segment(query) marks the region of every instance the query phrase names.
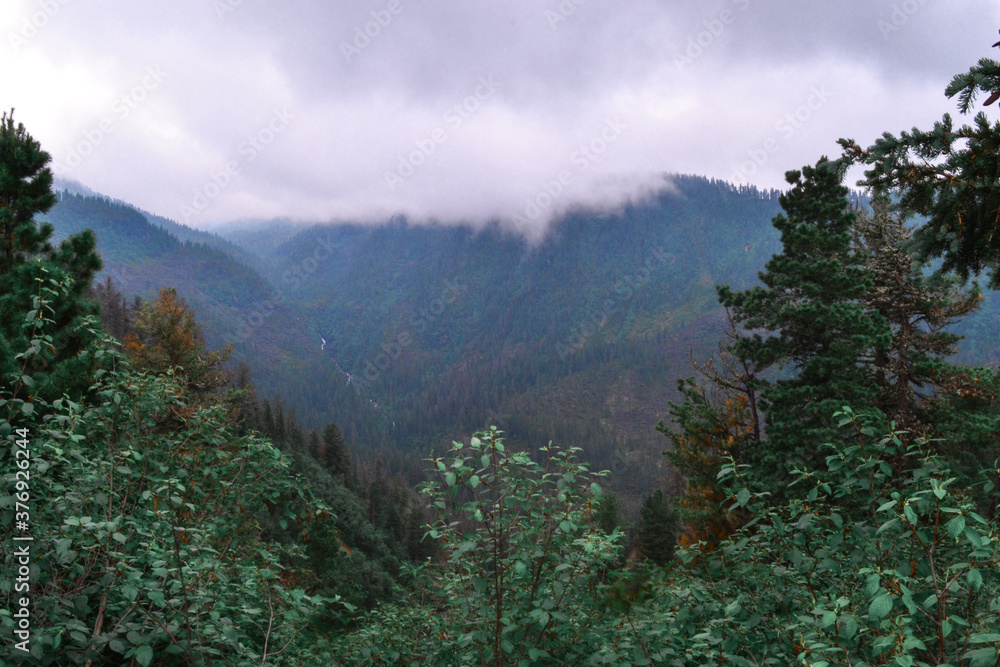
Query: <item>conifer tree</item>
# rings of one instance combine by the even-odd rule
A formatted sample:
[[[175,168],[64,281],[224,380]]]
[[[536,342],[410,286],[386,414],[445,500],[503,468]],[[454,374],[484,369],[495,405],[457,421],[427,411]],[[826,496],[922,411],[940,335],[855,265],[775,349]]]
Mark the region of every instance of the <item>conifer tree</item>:
[[[902,215],[893,214],[888,198],[876,197],[872,202],[872,212],[858,208],[855,225],[856,244],[863,254],[874,283],[862,299],[866,308],[881,315],[890,327],[892,338],[888,348],[876,350],[873,362],[874,378],[879,390],[876,404],[904,435],[904,439],[931,433],[932,425],[927,409],[944,389],[952,385],[963,370],[946,362],[945,357],[954,354],[961,337],[944,330],[958,319],[978,309],[982,298],[977,286],[962,290],[958,280],[938,272],[926,276],[923,264],[914,260],[907,252],[911,235]]]
[[[950,114],[946,114],[927,131],[916,128],[898,135],[886,131],[871,147],[863,148],[853,140],[840,140],[849,159],[869,166],[861,183],[879,194],[895,195],[897,210],[925,216],[926,220],[913,237],[922,258],[943,257],[942,270],[955,273],[964,280],[986,269],[990,270],[990,288],[1000,289],[1000,190],[997,186],[1000,149],[1000,122],[990,120],[984,111],[979,111],[970,125],[956,126]],[[958,98],[959,111],[964,115],[970,114],[980,93],[988,95],[984,107],[1000,99],[1000,62],[984,58],[965,73],[956,75],[944,91],[948,98]]]
[[[657,489],[654,493],[644,499],[640,512],[640,521],[638,531],[639,546],[643,555],[658,565],[664,565],[672,559],[675,547],[677,522],[667,497],[662,490]]]
[[[323,462],[328,472],[332,475],[344,475],[346,480],[350,473],[351,465],[350,455],[347,449],[346,443],[336,424],[331,423],[325,427],[322,434],[323,448]]]
[[[262,412],[261,427],[262,432],[269,438],[273,438],[275,433],[275,426],[273,414],[270,402],[266,399],[264,399]]]
[[[12,112],[3,114],[0,124],[0,375],[5,381],[11,377],[31,376],[33,383],[25,392],[51,400],[65,393],[79,400],[89,387],[96,364],[89,344],[100,334],[94,326],[80,326],[86,317],[98,315],[97,304],[84,298],[94,275],[101,267],[94,235],[88,230],[68,238],[55,249],[50,242],[54,227],[48,223],[37,224],[35,218],[51,209],[57,200],[52,191],[53,176],[47,165],[51,159],[20,123],[15,125]],[[51,339],[24,367],[13,357],[29,347],[30,329],[23,328],[25,313],[52,320]],[[66,293],[41,312],[33,304],[40,290],[59,284]]]
[[[758,370],[775,366],[791,376],[762,384],[761,403],[767,420],[766,441],[749,449],[743,461],[755,467],[752,473],[780,496],[791,466],[816,465],[825,457],[819,446],[838,437],[832,414],[844,405],[871,406],[877,393],[870,367],[863,364],[877,350],[887,347],[891,335],[882,316],[867,312],[861,300],[873,282],[862,256],[852,248],[852,216],[839,165],[823,157],[816,166],[786,173],[786,179],[793,187],[779,198],[785,213],[774,217],[773,224],[781,233],[783,252],[772,257],[759,277],[764,284],[739,293],[724,285],[717,287],[721,304],[732,310],[735,322],[752,333],[732,343],[732,354],[750,361]]]
[[[274,432],[271,437],[278,442],[284,442],[287,434],[284,410],[284,404],[279,394],[276,398],[275,403]]]
[[[174,289],[162,289],[156,301],[144,303],[135,317],[134,333],[127,336],[123,346],[132,361],[140,368],[158,373],[171,369],[183,369],[178,372],[189,389],[197,393],[207,393],[224,386],[231,381],[231,376],[223,367],[231,352],[232,344],[215,351],[207,350],[200,328],[185,301],[179,297]]]
[[[310,431],[308,438],[308,452],[311,457],[318,461],[320,460],[322,447],[319,435],[315,429]]]
[[[718,471],[729,459],[744,460],[744,452],[759,443],[755,437],[756,421],[751,418],[746,396],[714,382],[705,387],[691,378],[678,381],[678,388],[683,397],[682,403],[670,403],[671,421],[677,426],[676,431],[662,421],[656,428],[670,440],[671,448],[663,452],[673,467],[686,481],[685,492],[677,499],[677,514],[681,526],[678,530],[678,543],[682,546],[701,544],[710,549],[727,538],[748,519],[744,514],[729,510],[728,489],[718,480]]]
[[[605,491],[601,497],[597,509],[594,513],[593,520],[595,524],[605,533],[610,534],[622,525],[621,510],[622,503],[620,497],[616,493],[609,491]]]

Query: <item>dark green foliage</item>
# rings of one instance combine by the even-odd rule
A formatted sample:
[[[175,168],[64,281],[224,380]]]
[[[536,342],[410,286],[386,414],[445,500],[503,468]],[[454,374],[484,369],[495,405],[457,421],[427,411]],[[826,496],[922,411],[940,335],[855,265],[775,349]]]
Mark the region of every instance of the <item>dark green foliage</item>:
[[[327,471],[334,476],[339,475],[346,479],[350,477],[352,472],[351,458],[345,441],[336,424],[330,424],[323,430],[322,437],[323,446],[321,459]]]
[[[46,223],[36,224],[34,216],[46,213],[57,201],[51,190],[52,174],[47,166],[51,158],[20,124],[15,125],[12,111],[0,119],[0,376],[4,381],[24,375],[32,378],[33,385],[25,388],[28,393],[53,401],[65,392],[77,400],[83,398],[92,381],[96,363],[89,350],[95,335],[90,327],[81,326],[87,316],[97,316],[98,306],[84,297],[94,275],[102,266],[95,249],[95,237],[89,230],[67,238],[56,249],[52,245],[53,225]],[[66,294],[58,300],[50,300],[46,317],[54,322],[38,354],[18,360],[14,357],[28,348],[32,321],[39,308],[40,291],[49,289],[56,284]]]
[[[604,612],[600,573],[617,556],[619,532],[608,536],[590,526],[587,507],[600,490],[594,481],[603,475],[591,473],[575,459],[576,450],[561,451],[551,446],[541,449],[546,465],[536,463],[525,453],[508,451],[495,430],[474,435],[467,446],[456,442],[447,458],[432,461],[438,478],[421,487],[437,514],[427,534],[449,552],[445,562],[432,569],[417,572],[418,595],[429,598],[426,603],[384,605],[359,632],[347,637],[338,648],[338,654],[355,664],[474,664],[487,665],[530,664],[535,661],[556,661],[566,664],[584,664],[606,630],[595,623]]]
[[[331,521],[329,511],[289,474],[289,461],[267,442],[235,433],[223,405],[190,404],[184,384],[167,374],[153,375],[132,370],[108,340],[91,342],[90,355],[108,362],[91,392],[90,406],[65,399],[29,403],[3,385],[0,389],[0,458],[6,470],[26,472],[16,487],[11,479],[0,496],[0,539],[8,545],[16,535],[30,534],[30,591],[13,591],[11,579],[0,585],[3,664],[70,665],[289,664],[282,652],[293,649],[310,617],[321,607],[327,614],[343,615],[347,610],[335,600],[305,594],[302,549],[261,537],[273,523],[308,528]],[[41,289],[25,357],[37,356],[55,321],[45,317],[54,301],[73,298],[69,289]],[[16,651],[12,612],[24,594],[31,600],[30,656]],[[4,571],[16,572],[20,564],[12,548],[0,552]]]
[[[606,492],[600,498],[594,513],[594,524],[606,534],[610,534],[617,529],[623,528],[623,520],[621,515],[622,507],[621,498],[616,493],[610,492]]]
[[[942,270],[956,273],[964,280],[989,268],[991,288],[1000,288],[1000,192],[997,185],[1000,174],[1000,122],[992,121],[980,110],[969,125],[955,126],[952,116],[945,114],[929,131],[916,128],[898,135],[886,132],[870,147],[863,149],[853,140],[840,140],[849,158],[868,166],[863,184],[879,193],[892,194],[897,200],[896,207],[908,215],[916,213],[927,218],[915,234],[916,245],[923,257],[943,257]],[[986,104],[994,102],[1000,89],[1000,63],[984,58],[967,72],[956,76],[944,91],[948,98],[958,97],[960,113],[970,114],[979,93],[989,94]]]
[[[322,449],[321,443],[319,435],[315,429],[314,429],[309,432],[307,449],[308,455],[315,459],[319,459],[321,455]]]
[[[786,177],[793,188],[779,198],[785,213],[776,217],[773,224],[781,233],[783,251],[771,259],[759,277],[763,285],[739,293],[724,285],[717,288],[721,304],[732,310],[734,321],[751,333],[730,345],[733,355],[750,361],[759,370],[776,366],[792,376],[764,384],[761,394],[763,411],[767,416],[767,441],[747,451],[744,459],[772,488],[788,479],[789,466],[815,465],[821,457],[817,444],[837,437],[829,416],[844,403],[871,405],[877,393],[870,368],[861,362],[889,344],[890,332],[882,316],[868,312],[861,301],[872,284],[871,274],[864,266],[864,259],[852,246],[853,215],[849,207],[839,165],[824,158],[815,166],[789,172]]]
[[[260,427],[261,431],[268,437],[273,438],[276,434],[275,425],[270,401],[264,398]]]
[[[913,260],[907,252],[911,235],[902,216],[892,214],[888,200],[878,197],[872,203],[872,212],[858,209],[855,227],[856,240],[872,277],[872,285],[861,301],[867,309],[882,316],[891,329],[891,343],[884,348],[876,349],[871,362],[879,391],[874,403],[898,429],[906,432],[904,440],[927,434],[942,427],[942,404],[964,384],[963,377],[978,370],[954,366],[945,360],[956,352],[961,337],[945,329],[980,307],[982,296],[974,284],[971,289],[962,289],[954,277],[938,272],[928,275],[923,265]],[[956,412],[957,420],[966,420],[971,416],[967,410]]]
[[[644,500],[640,514],[640,521],[638,525],[638,543],[642,555],[658,565],[663,566],[673,558],[677,535],[677,518],[669,500],[662,490],[658,489]]]
[[[919,443],[906,446],[893,434],[878,438],[849,408],[839,415],[848,445],[827,445],[824,467],[795,473],[803,498],[779,504],[747,487],[746,469],[730,461],[719,472],[733,490],[725,500],[753,517],[748,525],[710,552],[685,548],[668,568],[630,570],[605,581],[596,575],[613,556],[613,541],[599,541],[599,531],[567,543],[581,516],[553,508],[554,498],[571,503],[573,484],[582,480],[562,466],[548,467],[563,494],[538,492],[524,472],[540,473],[525,455],[499,467],[503,479],[492,473],[489,433],[435,462],[440,478],[428,494],[444,514],[429,534],[449,549],[449,558],[423,580],[413,603],[384,605],[360,629],[332,647],[326,659],[361,665],[424,664],[523,664],[712,665],[872,664],[990,666],[1000,659],[1000,543],[996,522],[983,517],[955,485],[947,466]],[[888,464],[902,448],[911,461],[911,474],[899,477]],[[991,479],[998,473],[996,466],[981,471]],[[589,573],[585,587],[576,579]],[[549,525],[566,516],[566,524]],[[649,505],[663,506],[662,497]]]

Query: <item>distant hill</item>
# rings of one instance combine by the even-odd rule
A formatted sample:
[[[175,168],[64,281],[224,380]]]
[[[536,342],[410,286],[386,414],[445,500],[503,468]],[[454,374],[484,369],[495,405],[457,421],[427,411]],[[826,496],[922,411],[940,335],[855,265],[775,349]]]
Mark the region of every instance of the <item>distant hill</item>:
[[[216,347],[235,341],[234,359],[253,360],[258,384],[266,395],[282,390],[287,377],[318,362],[320,356],[312,352],[312,334],[307,334],[304,320],[290,304],[278,303],[272,286],[244,261],[248,253],[219,238],[218,247],[179,238],[173,233],[149,221],[146,215],[130,206],[101,197],[83,196],[61,191],[57,205],[43,218],[54,224],[56,240],[88,228],[95,231],[104,268],[98,278],[111,277],[123,293],[151,298],[163,287],[174,287],[194,310],[210,345]],[[239,329],[248,314],[268,303],[277,303],[273,313],[260,324],[257,335],[240,337]],[[232,247],[232,254],[220,249]],[[198,238],[198,231],[193,234],[187,238]]]
[[[148,295],[171,285],[193,306],[212,346],[235,342],[234,358],[249,362],[262,395],[280,394],[302,424],[313,426],[335,421],[355,447],[388,449],[400,454],[390,464],[413,474],[431,450],[493,422],[508,431],[512,442],[538,446],[548,440],[582,447],[595,468],[610,468],[633,510],[638,497],[662,481],[663,438],[653,428],[666,414],[678,378],[693,374],[690,357],[702,360],[714,352],[722,332],[714,285],[749,286],[780,244],[770,220],[779,210],[777,194],[694,177],[676,177],[676,189],[608,215],[577,211],[556,222],[544,240],[535,246],[495,226],[476,230],[466,226],[414,225],[400,218],[375,227],[345,224],[306,227],[285,221],[220,229],[220,235],[197,231],[104,198],[65,193],[48,217],[61,237],[88,227],[95,230],[106,270],[125,292]],[[994,363],[1000,302],[989,293],[983,313],[962,323],[964,361]]]

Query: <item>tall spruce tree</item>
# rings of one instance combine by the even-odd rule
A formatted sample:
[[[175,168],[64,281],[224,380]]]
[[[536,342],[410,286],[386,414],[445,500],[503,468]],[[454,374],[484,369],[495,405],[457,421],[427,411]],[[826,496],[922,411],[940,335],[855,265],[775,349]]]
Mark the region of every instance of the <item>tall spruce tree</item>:
[[[669,500],[662,490],[658,489],[644,500],[640,513],[640,521],[638,531],[638,538],[641,554],[658,565],[664,565],[673,558],[676,540],[677,522],[676,517],[670,506]]]
[[[774,381],[761,381],[761,404],[767,421],[766,439],[746,450],[743,461],[755,467],[751,475],[764,482],[780,497],[790,468],[806,465],[817,467],[825,455],[820,445],[839,437],[832,414],[844,405],[871,406],[877,394],[869,362],[875,350],[887,348],[891,335],[883,317],[866,311],[862,299],[872,283],[871,273],[864,267],[864,258],[851,246],[853,218],[839,164],[823,158],[813,167],[787,172],[786,179],[792,188],[779,198],[784,212],[773,219],[773,225],[780,231],[783,251],[771,259],[759,276],[763,285],[739,293],[724,284],[717,287],[720,303],[731,310],[735,321],[750,333],[731,343],[733,356],[748,360],[758,371],[775,366],[783,377]]]
[[[15,124],[12,110],[0,119],[0,373],[4,381],[25,376],[32,378],[26,392],[50,400],[65,394],[80,399],[89,387],[97,365],[90,344],[99,334],[99,324],[85,325],[85,318],[99,314],[97,304],[84,298],[94,275],[102,267],[93,233],[89,229],[65,240],[55,249],[50,242],[54,227],[48,223],[36,224],[36,217],[50,210],[57,200],[52,191],[53,176],[47,165],[51,159],[20,123]],[[32,327],[25,327],[25,312],[52,320],[51,337],[29,361],[19,361],[14,357],[29,348]],[[63,294],[49,303],[43,313],[33,305],[41,290],[55,288]]]
[[[339,429],[335,424],[331,423],[324,428],[322,433],[323,451],[322,460],[328,472],[332,475],[344,475],[345,482],[349,477],[351,466],[350,454],[345,441]]]
[[[923,263],[914,260],[907,251],[912,236],[902,215],[893,214],[888,198],[875,197],[870,212],[864,208],[858,208],[855,225],[856,245],[863,254],[872,278],[872,285],[861,300],[866,308],[881,315],[889,326],[892,334],[890,346],[876,351],[873,361],[874,378],[879,390],[875,403],[907,438],[931,434],[932,424],[928,410],[966,371],[947,363],[945,357],[954,354],[961,337],[945,330],[956,320],[978,309],[982,297],[977,286],[964,290],[956,278],[937,272],[926,276]]]

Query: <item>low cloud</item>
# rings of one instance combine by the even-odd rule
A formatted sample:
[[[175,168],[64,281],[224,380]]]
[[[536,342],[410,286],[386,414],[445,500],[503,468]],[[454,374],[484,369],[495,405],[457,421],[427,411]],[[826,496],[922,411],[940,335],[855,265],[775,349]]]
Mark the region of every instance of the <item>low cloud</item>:
[[[0,7],[0,84],[5,100],[71,179],[161,215],[202,227],[239,219],[286,218],[378,222],[400,213],[413,219],[481,224],[492,219],[536,237],[550,219],[573,207],[612,208],[669,186],[665,173],[693,173],[766,187],[782,187],[784,172],[837,152],[836,139],[845,135],[869,142],[883,131],[928,124],[955,106],[941,94],[951,77],[990,52],[1000,9],[985,1],[807,4],[725,0],[680,7],[655,0],[521,0],[485,4],[443,0],[381,0],[335,5],[313,0],[278,6],[261,0],[181,0],[155,7],[119,0],[13,0]],[[279,132],[272,127],[276,112],[285,116]]]

